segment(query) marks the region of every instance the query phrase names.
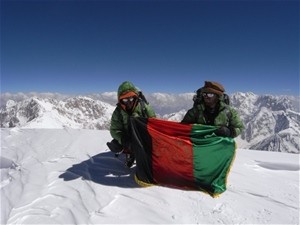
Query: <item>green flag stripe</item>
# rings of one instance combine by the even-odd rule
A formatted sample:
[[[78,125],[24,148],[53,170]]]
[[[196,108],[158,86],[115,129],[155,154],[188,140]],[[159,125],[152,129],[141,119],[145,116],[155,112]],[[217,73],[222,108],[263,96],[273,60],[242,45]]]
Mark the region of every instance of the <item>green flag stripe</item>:
[[[230,138],[218,137],[211,133],[216,129],[216,127],[199,125],[194,125],[191,132],[191,139],[194,145],[193,146],[194,162],[193,160],[195,181],[201,189],[205,190],[211,194],[216,194],[224,192],[226,189],[226,181],[228,173],[230,169],[231,164],[234,157],[235,149],[235,143],[234,139]]]

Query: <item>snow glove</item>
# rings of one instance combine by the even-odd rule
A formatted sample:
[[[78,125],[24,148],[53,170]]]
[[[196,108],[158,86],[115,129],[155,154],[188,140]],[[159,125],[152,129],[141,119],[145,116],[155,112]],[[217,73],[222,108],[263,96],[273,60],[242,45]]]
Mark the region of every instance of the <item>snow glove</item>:
[[[110,150],[115,153],[119,153],[123,150],[123,146],[119,144],[119,142],[115,139],[114,138],[111,142],[107,142],[107,145]]]
[[[214,132],[217,136],[230,137],[231,137],[232,134],[230,129],[228,127],[224,126],[221,127]]]

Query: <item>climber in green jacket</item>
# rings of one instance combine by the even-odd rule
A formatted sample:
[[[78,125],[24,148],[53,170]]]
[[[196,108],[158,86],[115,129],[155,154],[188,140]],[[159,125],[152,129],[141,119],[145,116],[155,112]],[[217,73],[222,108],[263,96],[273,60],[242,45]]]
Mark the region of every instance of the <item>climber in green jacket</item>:
[[[117,95],[118,99],[117,105],[112,115],[111,120],[110,129],[110,133],[113,139],[112,141],[107,143],[107,145],[111,151],[117,154],[124,153],[126,154],[126,166],[131,167],[135,160],[133,152],[131,148],[129,121],[130,117],[143,117],[147,118],[156,117],[156,115],[153,109],[149,104],[140,90],[134,86],[131,82],[125,81],[119,86]]]
[[[230,137],[234,138],[241,134],[244,128],[243,123],[240,118],[238,112],[225,101],[225,97],[229,97],[225,93],[225,89],[220,83],[211,81],[205,81],[205,85],[201,88],[198,89],[197,94],[194,99],[194,104],[192,108],[188,110],[181,122],[183,123],[192,124],[194,123],[217,126],[220,128],[214,132],[217,136]]]

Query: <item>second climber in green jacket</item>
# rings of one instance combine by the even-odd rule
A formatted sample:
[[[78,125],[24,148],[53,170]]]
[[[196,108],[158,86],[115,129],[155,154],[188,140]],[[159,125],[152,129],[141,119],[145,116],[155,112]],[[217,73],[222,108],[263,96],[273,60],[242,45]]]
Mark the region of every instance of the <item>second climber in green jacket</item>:
[[[220,127],[214,132],[217,136],[230,137],[234,138],[239,136],[244,129],[243,123],[238,113],[234,108],[229,105],[225,103],[224,94],[225,90],[222,84],[212,81],[206,81],[203,87],[198,89],[196,98],[194,100],[194,104],[192,108],[188,110],[181,122],[188,124],[199,124],[210,125]]]
[[[113,139],[112,141],[107,143],[107,145],[111,151],[117,154],[124,153],[126,154],[126,166],[131,167],[135,161],[134,153],[131,148],[131,140],[129,126],[129,121],[130,117],[143,117],[147,118],[156,117],[156,115],[152,107],[148,103],[138,88],[134,86],[131,82],[125,81],[119,86],[117,95],[118,99],[117,105],[112,115],[111,120],[110,129],[110,133]]]

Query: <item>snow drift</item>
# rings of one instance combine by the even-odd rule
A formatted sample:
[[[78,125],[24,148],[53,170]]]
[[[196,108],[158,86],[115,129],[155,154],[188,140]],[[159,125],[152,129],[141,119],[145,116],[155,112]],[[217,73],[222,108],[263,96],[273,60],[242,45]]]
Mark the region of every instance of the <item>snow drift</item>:
[[[238,149],[235,161],[228,179],[227,191],[218,198],[212,198],[208,195],[198,191],[191,191],[155,186],[145,188],[136,184],[133,178],[135,167],[129,169],[125,168],[122,159],[115,158],[113,154],[108,151],[105,143],[111,140],[109,132],[104,130],[64,129],[27,129],[14,128],[10,129],[1,129],[1,224],[128,224],[145,223],[215,224],[219,223],[232,224],[299,224],[299,155],[273,152],[253,151]]]

